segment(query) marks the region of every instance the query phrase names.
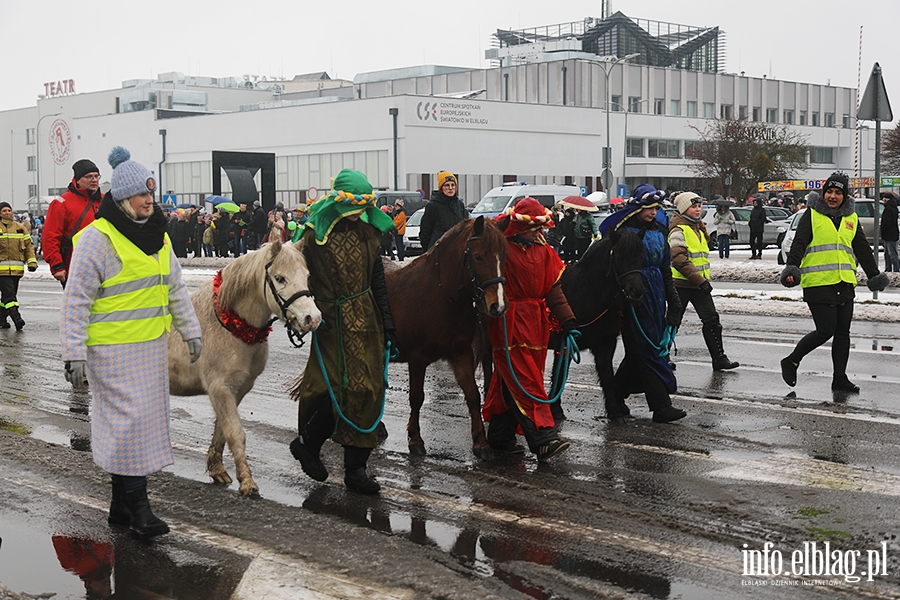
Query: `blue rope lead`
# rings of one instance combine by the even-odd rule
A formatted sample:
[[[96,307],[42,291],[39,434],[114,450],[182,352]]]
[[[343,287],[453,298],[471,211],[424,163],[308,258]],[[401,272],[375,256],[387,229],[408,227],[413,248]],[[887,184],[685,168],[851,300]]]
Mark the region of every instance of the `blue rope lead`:
[[[674,342],[678,329],[679,328],[667,325],[659,344],[652,341],[647,335],[640,323],[633,306],[629,304],[630,313],[636,325],[638,330],[643,338],[652,348],[658,352],[658,356],[663,357],[668,356],[670,347]]]
[[[386,401],[386,391],[388,387],[388,372],[389,362],[391,358],[395,358],[400,354],[397,350],[392,348],[392,343],[388,341],[385,348],[384,370],[383,383],[383,392],[381,402],[380,412],[373,425],[369,429],[364,429],[355,424],[344,415],[335,396],[322,358],[317,339],[315,330],[312,335],[313,346],[322,372],[331,401],[339,417],[342,420],[359,433],[366,434],[374,432],[378,425],[383,419]]]
[[[554,372],[554,383],[553,396],[545,400],[535,397],[525,390],[515,374],[511,361],[506,320],[506,315],[502,316],[506,360],[509,371],[516,386],[528,399],[541,404],[551,404],[557,402],[563,393],[568,376],[570,362],[580,363],[580,351],[575,341],[582,336],[578,330],[571,330],[565,337],[565,342],[561,351],[561,360],[557,361],[556,368]]]

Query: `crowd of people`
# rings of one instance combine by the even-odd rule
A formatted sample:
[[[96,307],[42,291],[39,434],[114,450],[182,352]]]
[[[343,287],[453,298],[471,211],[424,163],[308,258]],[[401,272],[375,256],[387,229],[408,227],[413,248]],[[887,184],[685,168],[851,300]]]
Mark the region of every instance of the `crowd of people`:
[[[37,268],[37,246],[64,290],[60,330],[65,376],[77,390],[89,384],[93,394],[92,429],[94,463],[111,475],[110,525],[127,525],[140,538],[165,534],[169,527],[151,512],[146,476],[172,463],[169,423],[167,332],[176,327],[195,362],[202,351],[199,325],[177,259],[192,256],[240,256],[268,241],[304,241],[310,289],[329,326],[318,333],[299,389],[298,435],[289,449],[309,477],[323,482],[329,475],[319,453],[329,439],[343,447],[345,486],[361,494],[376,494],[381,487],[367,471],[368,458],[379,438],[375,427],[364,429],[356,423],[377,423],[384,395],[383,364],[398,342],[386,290],[383,257],[403,259],[404,200],[378,208],[371,184],[363,173],[345,169],[337,177],[329,196],[289,211],[280,202],[267,214],[258,201],[230,213],[220,209],[211,214],[192,206],[166,214],[154,198],[156,183],[151,173],[119,146],[110,154],[111,190],[105,195],[99,192],[100,169],[90,160],[76,161],[68,191],[50,205],[39,244],[32,237],[41,224],[17,222],[8,203],[0,203],[0,328],[24,328],[16,296],[20,277]],[[594,239],[627,230],[639,236],[643,245],[641,275],[646,294],[621,316],[625,353],[615,375],[623,403],[609,421],[620,424],[630,415],[623,398],[643,392],[656,423],[671,423],[687,416],[670,398],[678,390],[674,364],[664,349],[672,342],[689,303],[695,308],[715,371],[740,367],[725,354],[721,321],[712,296],[709,232],[700,217],[704,199],[692,190],[669,194],[646,183],[598,226],[589,209],[565,201],[549,210],[533,198],[522,198],[494,219],[507,239],[508,253],[504,276],[509,311],[486,322],[495,371],[482,408],[491,447],[500,453],[526,452],[515,440],[520,434],[540,462],[566,451],[571,443],[561,437],[543,384],[552,315],[562,331],[577,338],[579,325],[559,282],[566,265],[581,259]],[[780,282],[787,286],[801,285],[816,327],[779,363],[784,382],[794,387],[802,358],[832,338],[833,390],[854,393],[860,390],[847,376],[857,260],[866,273],[870,290],[883,290],[890,281],[879,269],[858,220],[847,176],[834,172],[805,208]],[[451,228],[468,217],[454,174],[442,170],[421,222],[422,248],[430,248]],[[886,271],[897,271],[897,199],[885,193],[881,233],[888,248]],[[727,258],[735,217],[722,205],[714,219],[720,257]],[[762,197],[753,199],[751,237],[754,215],[765,205]],[[671,220],[659,209],[673,205]]]

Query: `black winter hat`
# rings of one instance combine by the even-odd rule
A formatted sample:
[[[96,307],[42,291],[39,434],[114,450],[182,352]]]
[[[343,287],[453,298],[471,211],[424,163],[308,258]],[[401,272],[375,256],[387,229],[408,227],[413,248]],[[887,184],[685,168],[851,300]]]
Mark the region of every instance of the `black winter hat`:
[[[0,202],[0,210],[2,210],[4,208],[12,208],[10,204],[10,203],[3,201],[5,202]]]
[[[845,173],[838,171],[831,174],[823,185],[822,190],[822,195],[829,189],[834,188],[840,190],[845,197],[849,197],[849,178]]]
[[[82,159],[74,163],[73,167],[74,174],[74,178],[76,181],[81,178],[90,173],[99,173],[100,172],[97,166],[90,159]]]

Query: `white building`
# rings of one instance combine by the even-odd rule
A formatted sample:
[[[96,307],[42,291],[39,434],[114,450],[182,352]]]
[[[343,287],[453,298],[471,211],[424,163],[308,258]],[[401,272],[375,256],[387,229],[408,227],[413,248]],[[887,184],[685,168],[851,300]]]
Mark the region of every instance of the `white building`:
[[[0,113],[0,199],[11,201],[16,210],[25,210],[30,197],[58,195],[72,179],[71,164],[84,157],[96,162],[105,181],[110,171],[105,158],[115,144],[127,147],[135,159],[161,175],[161,190],[176,193],[178,203],[197,202],[215,191],[229,195],[232,185],[222,169],[213,173],[214,152],[274,154],[274,190],[264,171],[250,172],[267,205],[279,199],[290,207],[325,191],[342,167],[364,171],[376,187],[408,189],[430,193],[439,170],[450,170],[460,176],[460,195],[471,204],[500,182],[573,183],[594,191],[607,176],[613,187],[649,182],[661,188],[718,190],[720,183],[694,180],[684,146],[696,140],[709,119],[743,117],[756,121],[787,124],[806,136],[812,151],[804,179],[822,179],[838,168],[860,176],[874,176],[874,133],[862,127],[858,155],[856,151],[855,89],[614,61],[563,44],[524,52],[516,45],[516,61],[494,49],[498,65],[484,70],[426,66],[357,75],[353,82],[327,82],[299,88],[275,81],[198,78],[169,72],[154,80],[130,80],[117,89],[39,99],[35,106]],[[611,167],[605,175],[602,162],[604,145],[611,148]]]

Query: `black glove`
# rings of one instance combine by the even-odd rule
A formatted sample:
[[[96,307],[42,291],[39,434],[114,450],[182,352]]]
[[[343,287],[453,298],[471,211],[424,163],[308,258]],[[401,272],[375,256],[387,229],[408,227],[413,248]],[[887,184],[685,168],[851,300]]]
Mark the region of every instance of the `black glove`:
[[[883,291],[890,283],[890,279],[884,272],[879,272],[878,274],[868,279],[867,286],[870,291]]]
[[[675,328],[679,328],[682,321],[683,315],[683,311],[677,311],[669,309],[666,314],[666,318],[667,324]]]
[[[29,263],[27,268],[29,272],[33,272],[37,270],[38,266],[37,264],[33,263]]]
[[[385,346],[390,342],[392,350],[399,350],[399,348],[395,329],[386,329],[384,333],[385,333]]]
[[[700,290],[705,292],[711,294],[713,288],[709,280],[705,280],[699,287]]]
[[[577,321],[575,319],[571,319],[563,323],[561,327],[564,333],[568,334],[570,332],[577,329],[578,325]]]
[[[786,265],[783,270],[780,279],[781,284],[786,287],[794,287],[800,283],[801,275],[800,269],[794,265]],[[788,277],[791,277],[791,281],[788,281]]]

